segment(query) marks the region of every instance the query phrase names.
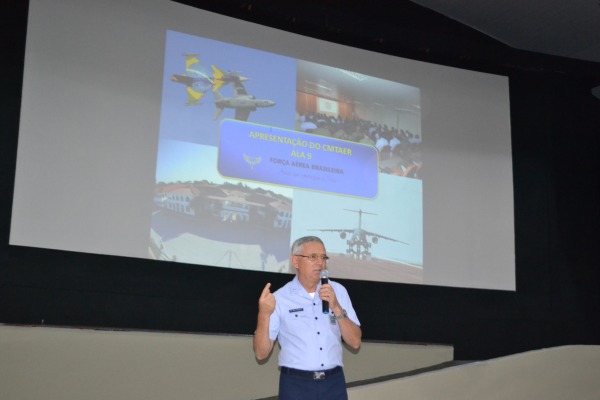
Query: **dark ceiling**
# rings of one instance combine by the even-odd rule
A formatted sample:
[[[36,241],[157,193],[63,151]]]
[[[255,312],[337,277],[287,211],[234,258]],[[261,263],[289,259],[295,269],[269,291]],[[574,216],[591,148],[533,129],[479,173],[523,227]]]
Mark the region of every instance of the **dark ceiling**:
[[[596,0],[473,0],[411,0],[414,2],[442,14],[477,30],[513,48],[546,54],[600,63],[600,1]]]

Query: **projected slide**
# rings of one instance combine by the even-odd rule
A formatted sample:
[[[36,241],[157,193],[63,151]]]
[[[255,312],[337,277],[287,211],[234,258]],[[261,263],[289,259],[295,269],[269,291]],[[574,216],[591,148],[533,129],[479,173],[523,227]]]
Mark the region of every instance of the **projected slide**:
[[[413,283],[423,282],[423,218],[420,95],[420,88],[363,74],[169,30],[166,39],[154,202],[150,238],[150,256],[156,259],[230,268],[290,273],[289,248],[295,238],[305,235],[317,235],[325,241],[331,261],[327,267],[338,278]]]

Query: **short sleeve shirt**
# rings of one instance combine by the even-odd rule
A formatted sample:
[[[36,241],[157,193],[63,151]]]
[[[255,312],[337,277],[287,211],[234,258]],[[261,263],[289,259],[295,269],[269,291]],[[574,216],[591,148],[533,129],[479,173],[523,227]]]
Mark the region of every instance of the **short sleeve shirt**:
[[[281,347],[279,355],[279,365],[297,369],[315,371],[328,369],[343,365],[342,358],[341,332],[337,321],[331,319],[332,313],[322,314],[322,302],[317,293],[312,297],[301,285],[296,275],[294,279],[274,293],[276,300],[276,308],[270,318],[269,334],[270,340],[278,340]],[[351,320],[358,325],[360,324],[346,289],[340,284],[330,280],[329,283],[334,290],[338,301]],[[317,292],[322,284],[318,283]]]

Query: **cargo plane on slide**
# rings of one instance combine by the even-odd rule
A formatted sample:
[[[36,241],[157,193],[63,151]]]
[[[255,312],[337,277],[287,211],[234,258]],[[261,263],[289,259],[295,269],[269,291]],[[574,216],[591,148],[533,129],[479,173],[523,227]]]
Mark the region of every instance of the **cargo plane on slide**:
[[[235,119],[242,121],[247,121],[252,111],[256,111],[257,107],[272,107],[276,104],[273,100],[257,99],[256,97],[249,95],[240,78],[235,72],[230,72],[228,76],[228,80],[233,85],[233,89],[235,93],[235,97],[223,97],[218,90],[214,91],[216,108],[214,119],[218,119],[225,108],[235,108]]]
[[[372,213],[366,212],[360,209],[358,210],[343,209],[347,211],[358,213],[358,227],[353,229],[312,229],[313,231],[330,232],[339,232],[340,239],[345,239],[349,234],[350,236],[346,242],[348,246],[346,254],[356,259],[364,260],[371,257],[370,249],[372,245],[378,243],[379,239],[383,239],[399,243],[408,244],[408,243],[372,232],[370,232],[362,228],[362,214],[377,215]]]
[[[256,111],[256,108],[271,107],[275,105],[275,101],[264,99],[256,99],[256,97],[248,94],[247,90],[242,83],[242,79],[234,72],[230,72],[227,76],[228,82],[232,83],[234,88],[235,96],[226,98],[222,96],[218,90],[214,91],[216,111],[214,116],[214,120],[218,119],[225,108],[235,108],[235,119],[242,121],[247,121],[249,115],[252,111]]]

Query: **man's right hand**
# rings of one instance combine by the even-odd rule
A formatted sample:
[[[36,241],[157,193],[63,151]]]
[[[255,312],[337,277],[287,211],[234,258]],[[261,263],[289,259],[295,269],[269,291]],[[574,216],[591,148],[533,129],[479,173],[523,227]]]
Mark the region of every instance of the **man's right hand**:
[[[276,304],[276,299],[274,295],[270,292],[271,283],[267,283],[262,292],[259,299],[259,315],[261,314],[270,316],[274,312]]]
[[[271,352],[274,345],[274,340],[270,340],[269,335],[269,326],[271,314],[274,312],[276,304],[276,299],[270,290],[271,284],[267,283],[262,292],[259,299],[259,309],[256,329],[253,340],[253,347],[257,360],[261,361],[267,358]]]

